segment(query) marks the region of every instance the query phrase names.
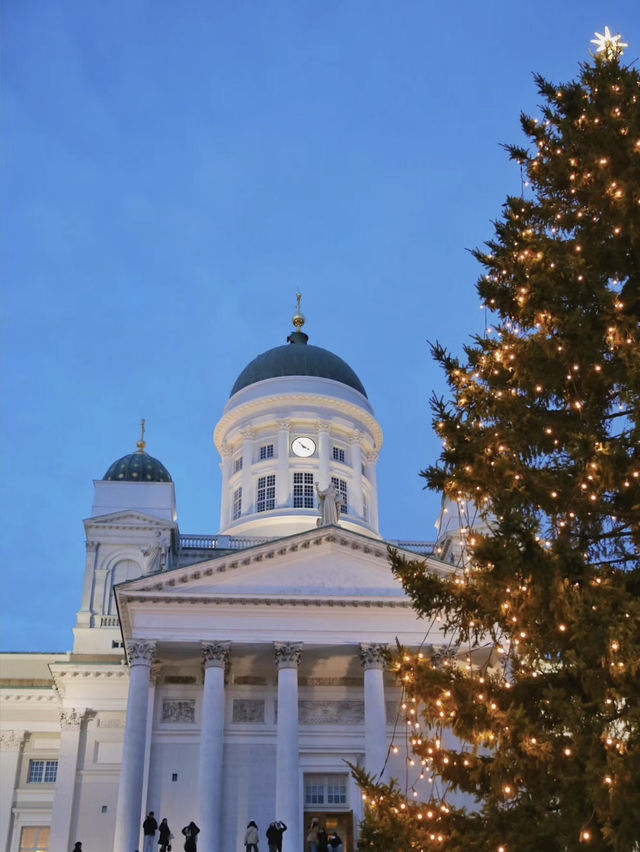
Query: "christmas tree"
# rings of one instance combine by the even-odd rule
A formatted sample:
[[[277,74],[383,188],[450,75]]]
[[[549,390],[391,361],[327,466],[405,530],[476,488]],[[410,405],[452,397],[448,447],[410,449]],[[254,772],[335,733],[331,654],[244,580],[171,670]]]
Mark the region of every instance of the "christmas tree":
[[[573,82],[560,86],[535,78],[544,102],[540,117],[520,119],[530,145],[507,147],[523,174],[522,196],[508,198],[486,249],[474,252],[484,271],[476,290],[495,320],[492,332],[473,338],[459,359],[435,344],[433,354],[447,375],[450,399],[433,398],[434,425],[444,444],[439,462],[422,472],[430,489],[443,493],[463,518],[473,510],[483,522],[463,524],[460,565],[447,576],[392,553],[392,567],[426,624],[439,618],[453,653],[442,656],[403,648],[391,661],[403,684],[416,789],[381,784],[356,771],[366,804],[361,845],[380,851],[447,849],[516,852],[585,849],[640,850],[640,425],[639,421],[640,375],[640,74],[622,62],[622,40],[607,30],[595,40],[598,49]]]

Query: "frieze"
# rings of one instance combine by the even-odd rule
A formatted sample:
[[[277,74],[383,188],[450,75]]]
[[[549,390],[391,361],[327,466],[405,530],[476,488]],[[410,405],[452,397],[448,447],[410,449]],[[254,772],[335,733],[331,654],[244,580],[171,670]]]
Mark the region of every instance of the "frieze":
[[[162,714],[161,721],[165,723],[195,723],[195,699],[164,699],[162,706]]]
[[[101,728],[109,728],[113,729],[118,728],[125,728],[126,716],[125,712],[120,714],[108,715],[100,714],[97,718],[97,726]]]
[[[153,641],[137,640],[130,640],[126,642],[127,657],[130,666],[141,664],[151,665],[155,659],[155,653],[156,643]]]
[[[336,686],[345,687],[363,687],[363,677],[300,677],[298,680],[298,686],[323,687],[332,687]]]
[[[364,700],[315,701],[303,700],[298,704],[299,714],[299,723],[305,725],[353,725],[362,723],[364,719]]]
[[[234,699],[232,707],[232,722],[238,724],[263,724],[265,720],[265,704],[264,700],[256,699]]]
[[[297,668],[301,658],[302,643],[286,643],[276,642],[274,645],[275,660],[279,668]]]

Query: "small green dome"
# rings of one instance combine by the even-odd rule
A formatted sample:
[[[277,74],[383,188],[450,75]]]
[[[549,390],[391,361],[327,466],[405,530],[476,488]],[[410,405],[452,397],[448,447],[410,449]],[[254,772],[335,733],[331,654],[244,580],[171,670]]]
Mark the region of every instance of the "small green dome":
[[[116,481],[147,482],[171,482],[171,476],[161,462],[147,454],[143,449],[123,457],[113,463],[104,475],[103,480]]]
[[[330,379],[352,387],[366,397],[366,392],[358,376],[346,362],[334,354],[323,348],[307,344],[308,335],[300,331],[293,331],[287,339],[289,344],[273,348],[259,355],[244,368],[233,386],[230,396],[248,386],[267,379],[288,376],[310,376]]]

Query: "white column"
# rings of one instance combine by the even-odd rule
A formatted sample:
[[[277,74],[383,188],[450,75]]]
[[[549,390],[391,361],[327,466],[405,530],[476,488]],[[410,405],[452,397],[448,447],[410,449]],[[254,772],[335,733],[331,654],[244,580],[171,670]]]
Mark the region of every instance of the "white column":
[[[360,651],[361,662],[364,669],[365,738],[365,770],[374,777],[383,780],[386,774],[384,770],[388,754],[388,748],[386,726],[386,711],[383,678],[387,646],[380,644],[360,644]]]
[[[298,696],[298,668],[301,652],[302,643],[274,643],[275,656],[278,667],[277,719],[276,774],[275,818],[284,822],[288,827],[283,843],[289,850],[298,850],[303,848],[302,827],[302,814],[299,796]]]
[[[77,617],[77,626],[91,626],[91,616],[95,608],[92,604],[94,577],[94,573],[98,549],[98,542],[92,541],[85,541],[86,552],[85,571],[82,601],[82,605]]]
[[[222,474],[222,488],[221,511],[220,528],[224,529],[232,522],[232,495],[230,491],[229,481],[232,474],[232,464],[233,450],[230,444],[224,443],[221,449],[221,454],[222,460],[220,465]]]
[[[278,422],[278,454],[276,488],[276,507],[285,507],[291,504],[290,495],[292,488],[291,478],[289,472],[289,440],[290,420],[282,420]]]
[[[157,666],[152,665],[150,673],[150,679],[149,683],[147,721],[145,735],[144,768],[143,773],[143,781],[141,801],[142,803],[142,813],[145,817],[149,810],[155,810],[154,804],[149,802],[148,798],[149,792],[149,777],[154,714],[156,681],[157,681],[159,670]]]
[[[318,424],[318,485],[321,490],[326,490],[330,481],[330,458],[329,435],[329,424],[321,420]]]
[[[379,532],[378,502],[377,487],[377,472],[376,467],[378,456],[378,452],[374,451],[364,453],[365,463],[365,473],[370,484],[369,516],[369,525],[374,532]]]
[[[52,810],[50,844],[50,852],[66,852],[73,844],[70,836],[72,824],[74,799],[75,795],[81,728],[83,714],[73,709],[61,710],[60,717],[61,733],[56,782]]]
[[[198,784],[198,816],[197,823],[201,830],[198,840],[199,852],[220,852],[223,767],[223,745],[225,698],[225,668],[229,655],[229,642],[202,642],[202,654],[205,671],[204,678]]]
[[[151,667],[155,654],[155,642],[134,640],[127,643],[127,654],[130,671],[130,678],[123,748],[123,754],[117,804],[114,852],[131,852],[140,848],[139,843],[142,818],[142,797],[148,706]]]
[[[351,446],[350,458],[352,469],[352,483],[351,492],[349,499],[353,509],[353,513],[362,518],[363,514],[363,493],[362,470],[362,453],[361,444],[362,434],[357,431],[351,438],[350,444]]]
[[[0,750],[1,754],[0,767],[0,848],[1,852],[7,852],[12,822],[12,810],[15,791],[17,784],[17,777],[20,755],[25,735],[23,731],[8,730],[0,733]]]
[[[243,515],[254,512],[256,496],[254,492],[252,477],[252,471],[254,455],[255,429],[248,427],[242,432],[243,442],[242,497]]]

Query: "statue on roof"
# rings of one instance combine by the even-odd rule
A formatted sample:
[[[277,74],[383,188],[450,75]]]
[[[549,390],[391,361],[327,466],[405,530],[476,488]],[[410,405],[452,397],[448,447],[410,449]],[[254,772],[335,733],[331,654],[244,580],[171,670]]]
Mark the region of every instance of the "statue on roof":
[[[338,524],[339,517],[341,508],[344,504],[344,498],[332,481],[326,490],[321,490],[316,482],[316,490],[319,502],[318,505],[320,516],[317,521],[318,527]]]

